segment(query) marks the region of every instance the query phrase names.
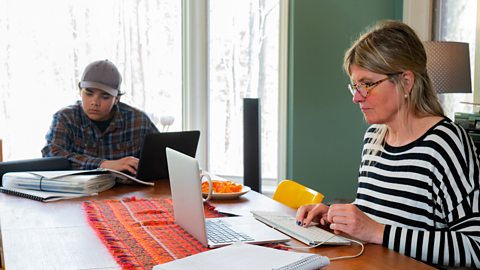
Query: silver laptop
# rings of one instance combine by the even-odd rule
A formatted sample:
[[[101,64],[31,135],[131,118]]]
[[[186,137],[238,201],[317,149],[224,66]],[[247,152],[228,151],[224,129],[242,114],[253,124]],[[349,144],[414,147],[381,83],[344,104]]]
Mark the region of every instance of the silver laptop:
[[[228,245],[237,242],[243,242],[256,244],[286,242],[290,240],[289,237],[249,216],[241,217],[205,218],[203,199],[201,191],[201,183],[199,166],[196,159],[177,151],[167,147],[166,151],[170,181],[174,212],[175,222],[179,225],[204,245],[210,247],[218,247]],[[234,231],[233,234],[236,239],[231,239],[219,237],[215,237],[214,229],[218,226],[227,228],[228,232]]]

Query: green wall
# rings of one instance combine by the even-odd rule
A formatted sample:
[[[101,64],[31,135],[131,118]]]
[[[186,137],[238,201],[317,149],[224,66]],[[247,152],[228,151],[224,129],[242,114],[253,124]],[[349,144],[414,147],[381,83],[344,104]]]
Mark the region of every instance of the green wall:
[[[401,19],[403,0],[291,0],[289,8],[289,57],[288,116],[287,177],[321,192],[325,195],[325,202],[332,202],[338,200],[353,200],[356,192],[358,168],[360,159],[363,135],[367,126],[357,105],[352,103],[352,97],[347,88],[348,78],[343,71],[342,66],[344,52],[366,27],[381,19]]]

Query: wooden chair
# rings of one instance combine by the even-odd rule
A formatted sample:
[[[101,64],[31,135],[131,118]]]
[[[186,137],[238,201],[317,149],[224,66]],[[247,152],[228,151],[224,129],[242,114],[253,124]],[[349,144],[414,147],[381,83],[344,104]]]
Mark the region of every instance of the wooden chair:
[[[3,152],[2,143],[2,139],[0,139],[0,162],[4,161],[3,160]]]
[[[277,187],[274,193],[272,198],[277,201],[285,205],[296,209],[303,205],[308,204],[313,204],[322,202],[324,195],[316,191],[302,185],[294,181],[287,179],[280,182]]]

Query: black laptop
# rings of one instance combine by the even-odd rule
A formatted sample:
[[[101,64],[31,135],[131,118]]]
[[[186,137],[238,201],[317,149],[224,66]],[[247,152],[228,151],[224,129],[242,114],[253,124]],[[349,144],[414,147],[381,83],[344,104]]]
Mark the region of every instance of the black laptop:
[[[167,132],[162,133],[148,134],[145,138],[140,157],[136,178],[147,181],[169,178],[166,156],[166,147],[171,148],[190,156],[195,157],[201,131],[195,130],[193,131]]]

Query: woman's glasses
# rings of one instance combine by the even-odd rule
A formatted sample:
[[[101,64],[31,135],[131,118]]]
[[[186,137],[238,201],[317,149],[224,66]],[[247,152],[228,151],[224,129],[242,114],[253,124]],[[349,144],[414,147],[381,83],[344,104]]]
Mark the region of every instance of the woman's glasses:
[[[401,74],[401,71],[400,73],[390,74],[388,74],[386,78],[381,79],[375,82],[369,83],[352,84],[348,84],[348,88],[353,97],[355,94],[355,92],[357,92],[364,98],[366,98],[371,90],[378,85],[383,82],[389,79],[393,76]]]

